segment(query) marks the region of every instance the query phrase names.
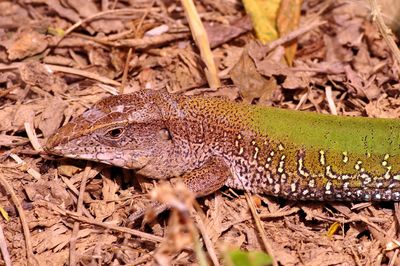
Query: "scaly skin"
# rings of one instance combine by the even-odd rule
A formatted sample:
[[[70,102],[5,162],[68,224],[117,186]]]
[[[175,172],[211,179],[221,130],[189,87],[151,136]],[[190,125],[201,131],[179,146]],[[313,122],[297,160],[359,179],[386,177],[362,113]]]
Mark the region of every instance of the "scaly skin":
[[[97,161],[122,167],[136,169],[139,174],[158,179],[182,176],[189,188],[199,196],[205,195],[218,189],[224,184],[230,187],[292,199],[311,200],[396,201],[400,201],[400,120],[342,117],[233,103],[221,99],[170,95],[165,92],[141,91],[136,93],[106,98],[62,128],[48,140],[46,151],[64,156]]]

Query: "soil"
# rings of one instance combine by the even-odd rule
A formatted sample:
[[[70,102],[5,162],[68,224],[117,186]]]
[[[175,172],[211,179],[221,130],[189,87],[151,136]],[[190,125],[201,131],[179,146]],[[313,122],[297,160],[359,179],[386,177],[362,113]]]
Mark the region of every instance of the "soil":
[[[157,216],[150,212],[146,217],[147,223],[132,219],[132,214],[152,204],[147,192],[153,191],[153,197],[171,202],[176,194],[190,203],[191,195],[183,188],[172,189],[166,185],[158,185],[152,180],[135,175],[134,171],[46,155],[42,149],[46,139],[61,126],[103,98],[112,94],[133,92],[142,89],[166,89],[172,93],[198,94],[263,105],[338,115],[398,118],[400,114],[399,66],[370,16],[367,2],[353,1],[303,0],[300,21],[289,40],[263,45],[256,40],[251,21],[244,10],[242,2],[237,0],[202,0],[195,3],[206,30],[223,87],[217,90],[209,89],[200,52],[194,42],[181,3],[169,0],[77,1],[0,1],[0,210],[3,216],[0,220],[1,265],[8,252],[13,265],[63,265],[67,264],[98,265],[184,265],[199,264],[198,257],[203,254],[211,265],[214,256],[221,263],[229,250],[236,248],[244,250],[265,250],[264,239],[270,247],[269,251],[278,265],[398,265],[398,203],[296,202],[264,195],[253,195],[250,200],[255,204],[263,231],[257,228],[244,193],[224,187],[218,192],[198,200],[196,212],[174,208]],[[289,42],[298,46],[290,67],[285,61],[285,47]]]

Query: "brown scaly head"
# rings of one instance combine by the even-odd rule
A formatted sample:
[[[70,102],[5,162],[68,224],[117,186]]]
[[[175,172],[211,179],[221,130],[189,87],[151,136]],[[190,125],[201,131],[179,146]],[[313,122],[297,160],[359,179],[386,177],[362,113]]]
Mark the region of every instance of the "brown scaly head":
[[[171,129],[171,113],[179,113],[176,99],[164,92],[158,92],[147,90],[134,93],[109,97],[100,101],[91,108],[61,128],[52,136],[48,140],[45,148],[47,152],[67,157],[90,160],[132,169],[137,169],[139,174],[156,178],[166,178],[179,175],[195,167],[182,157],[186,153],[181,150],[185,146],[177,143],[186,139],[177,134],[183,131],[175,126]],[[173,137],[172,132],[175,132]]]

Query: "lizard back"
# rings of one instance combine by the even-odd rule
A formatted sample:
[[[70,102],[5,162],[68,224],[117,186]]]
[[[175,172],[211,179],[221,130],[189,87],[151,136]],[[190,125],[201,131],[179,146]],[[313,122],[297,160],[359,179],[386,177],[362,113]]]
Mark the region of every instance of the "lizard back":
[[[312,200],[340,200],[377,201],[400,200],[400,120],[336,116],[234,103],[219,99],[197,97],[193,98],[185,97],[181,106],[191,121],[195,121],[191,125],[193,135],[198,137],[198,142],[204,142],[211,154],[223,157],[230,166],[233,176],[227,180],[226,186],[293,199]]]

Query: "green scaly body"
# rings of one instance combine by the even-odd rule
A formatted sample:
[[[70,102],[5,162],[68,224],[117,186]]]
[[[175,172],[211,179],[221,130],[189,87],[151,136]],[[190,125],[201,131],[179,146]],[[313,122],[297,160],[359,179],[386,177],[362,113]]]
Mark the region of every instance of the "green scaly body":
[[[199,98],[185,98],[181,103],[184,109],[193,116],[203,116],[203,123],[215,128],[209,137],[215,143],[210,145],[210,151],[226,158],[233,171],[234,177],[227,180],[227,186],[294,199],[327,200],[400,200],[400,120],[337,116],[241,104],[215,99]],[[193,133],[203,131],[193,124]]]

